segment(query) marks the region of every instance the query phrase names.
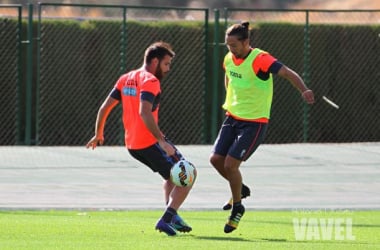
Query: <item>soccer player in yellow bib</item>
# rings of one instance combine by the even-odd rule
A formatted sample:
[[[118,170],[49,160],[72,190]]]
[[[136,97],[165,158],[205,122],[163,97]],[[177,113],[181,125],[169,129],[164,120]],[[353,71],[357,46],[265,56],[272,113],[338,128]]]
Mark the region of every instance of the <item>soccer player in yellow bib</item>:
[[[250,195],[250,190],[243,182],[239,168],[242,162],[247,160],[255,151],[264,139],[265,134],[269,120],[273,94],[273,84],[272,73],[288,80],[300,93],[305,102],[309,104],[314,104],[314,92],[308,88],[300,76],[275,58],[267,52],[260,49],[251,47],[249,43],[249,22],[244,22],[230,26],[226,31],[225,42],[229,51],[225,56],[223,65],[225,72],[225,81],[226,95],[223,107],[226,111],[226,117],[221,127],[210,157],[210,162],[218,172],[222,176],[229,182],[232,195],[230,202],[224,206],[225,210],[233,208],[224,228],[224,233],[229,233],[236,229],[245,210],[241,200]]]

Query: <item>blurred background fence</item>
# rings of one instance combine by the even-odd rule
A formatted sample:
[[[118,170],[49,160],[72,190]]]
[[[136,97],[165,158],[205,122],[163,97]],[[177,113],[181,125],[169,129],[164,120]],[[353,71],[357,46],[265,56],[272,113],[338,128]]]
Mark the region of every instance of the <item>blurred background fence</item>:
[[[380,63],[380,11],[333,11],[226,9],[220,14],[218,9],[213,12],[214,20],[210,20],[208,9],[144,7],[116,5],[52,4],[40,4],[35,6],[0,5],[1,51],[0,67],[2,92],[1,102],[0,145],[84,145],[93,134],[96,115],[100,105],[122,73],[141,66],[145,48],[154,41],[163,40],[172,44],[176,53],[171,72],[162,82],[163,94],[160,112],[160,127],[177,144],[208,144],[213,142],[224,115],[221,106],[224,100],[222,60],[227,51],[224,45],[224,33],[227,25],[247,19],[252,24],[251,45],[267,51],[301,75],[316,95],[317,103],[310,107],[303,103],[299,93],[286,81],[275,76],[274,98],[271,121],[265,143],[320,142],[347,142],[380,141],[380,72],[377,68]],[[105,134],[107,145],[123,145],[123,132],[120,106],[108,118]],[[320,99],[324,94],[340,105],[339,110],[332,107]]]
[[[347,142],[380,141],[380,72],[377,68],[380,63],[380,10],[365,11],[355,10],[330,11],[308,10],[290,10],[286,11],[268,10],[225,9],[225,21],[227,25],[240,20],[249,20],[252,25],[251,44],[267,51],[301,75],[308,86],[316,93],[316,103],[312,106],[308,106],[303,103],[298,94],[286,80],[274,77],[274,94],[271,118],[266,143],[310,141],[308,142]],[[341,106],[338,110],[330,106],[321,99],[324,95]]]
[[[21,88],[20,69],[21,57],[21,13],[22,7],[17,5],[0,5],[0,57],[0,74],[1,92],[0,105],[2,108],[0,112],[0,145],[9,145],[21,143],[20,132],[22,124],[21,119],[21,106],[22,99],[19,92]],[[6,13],[11,18],[2,17],[2,13]]]

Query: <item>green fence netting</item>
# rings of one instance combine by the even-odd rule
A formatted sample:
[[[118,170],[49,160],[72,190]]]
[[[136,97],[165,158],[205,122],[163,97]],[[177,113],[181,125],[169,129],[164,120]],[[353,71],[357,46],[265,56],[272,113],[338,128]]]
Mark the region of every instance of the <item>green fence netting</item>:
[[[40,71],[38,109],[38,144],[46,145],[69,144],[82,145],[94,132],[94,124],[98,107],[112,88],[120,75],[128,71],[142,66],[144,51],[154,41],[166,41],[172,45],[176,53],[169,76],[162,83],[163,92],[160,113],[160,126],[166,135],[178,144],[201,143],[205,140],[204,136],[206,67],[206,53],[207,43],[206,36],[207,10],[189,9],[148,8],[117,6],[94,6],[72,5],[68,6],[40,4]],[[121,122],[121,110],[120,108],[108,119],[105,136],[107,144],[123,144],[123,130]],[[59,20],[48,15],[50,11],[63,15]],[[192,15],[199,17],[201,21],[193,21]],[[183,28],[191,22],[191,27]],[[96,11],[96,17],[91,16]]]
[[[26,7],[15,5],[0,5],[0,66],[2,93],[1,101],[0,145],[32,144],[41,145],[84,145],[93,134],[96,115],[99,107],[121,74],[141,66],[145,48],[154,41],[162,40],[171,43],[176,53],[169,76],[162,81],[163,93],[160,112],[160,126],[165,134],[176,144],[205,144],[212,143],[225,114],[221,108],[224,98],[222,59],[227,50],[224,44],[224,32],[228,25],[245,20],[251,23],[251,45],[266,50],[285,64],[299,73],[316,95],[316,105],[309,106],[304,104],[298,92],[285,80],[275,76],[274,95],[271,120],[265,143],[322,142],[361,142],[380,141],[380,72],[377,68],[380,63],[380,10],[352,10],[342,11],[225,9],[220,19],[218,10],[214,10],[215,20],[210,22],[208,9],[143,7],[115,5],[50,4],[43,3]],[[111,113],[106,126],[106,145],[123,145],[123,129],[121,119],[121,106]],[[337,110],[321,99],[326,96],[341,106]]]
[[[268,51],[282,62],[300,74],[310,88],[314,90],[316,97],[316,103],[312,106],[308,106],[303,103],[298,92],[285,80],[275,77],[274,96],[271,120],[266,141],[268,143],[282,143],[307,141],[312,142],[347,142],[378,141],[380,137],[380,97],[379,92],[380,72],[376,69],[380,62],[380,26],[378,22],[380,18],[380,11],[349,11],[269,10],[225,9],[225,25],[248,19],[252,25],[251,36],[251,45]],[[326,103],[322,98],[324,95],[339,104],[340,108],[336,109]]]
[[[0,125],[0,145],[10,145],[19,143],[21,131],[21,124],[22,118],[19,112],[21,103],[20,84],[20,66],[21,24],[21,6],[17,5],[0,5],[0,57],[0,79],[1,91],[0,106],[2,107],[0,113],[1,120]]]

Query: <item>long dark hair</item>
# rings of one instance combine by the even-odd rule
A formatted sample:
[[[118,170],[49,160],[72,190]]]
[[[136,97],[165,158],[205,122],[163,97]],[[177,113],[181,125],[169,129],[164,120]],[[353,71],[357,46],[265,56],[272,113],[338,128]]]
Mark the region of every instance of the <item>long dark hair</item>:
[[[248,21],[237,24],[235,24],[229,27],[226,31],[226,36],[236,36],[239,41],[246,40],[244,39],[249,39],[249,23]]]

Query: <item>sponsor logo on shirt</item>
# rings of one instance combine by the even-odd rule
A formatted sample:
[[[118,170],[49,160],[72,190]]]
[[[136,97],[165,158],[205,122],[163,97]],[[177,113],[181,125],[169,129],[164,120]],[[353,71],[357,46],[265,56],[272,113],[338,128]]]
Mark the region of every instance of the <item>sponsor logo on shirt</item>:
[[[231,77],[240,78],[241,79],[242,78],[242,74],[231,71],[230,70],[230,75]]]
[[[136,88],[132,87],[123,87],[122,91],[123,95],[132,96],[136,96],[137,93]]]

